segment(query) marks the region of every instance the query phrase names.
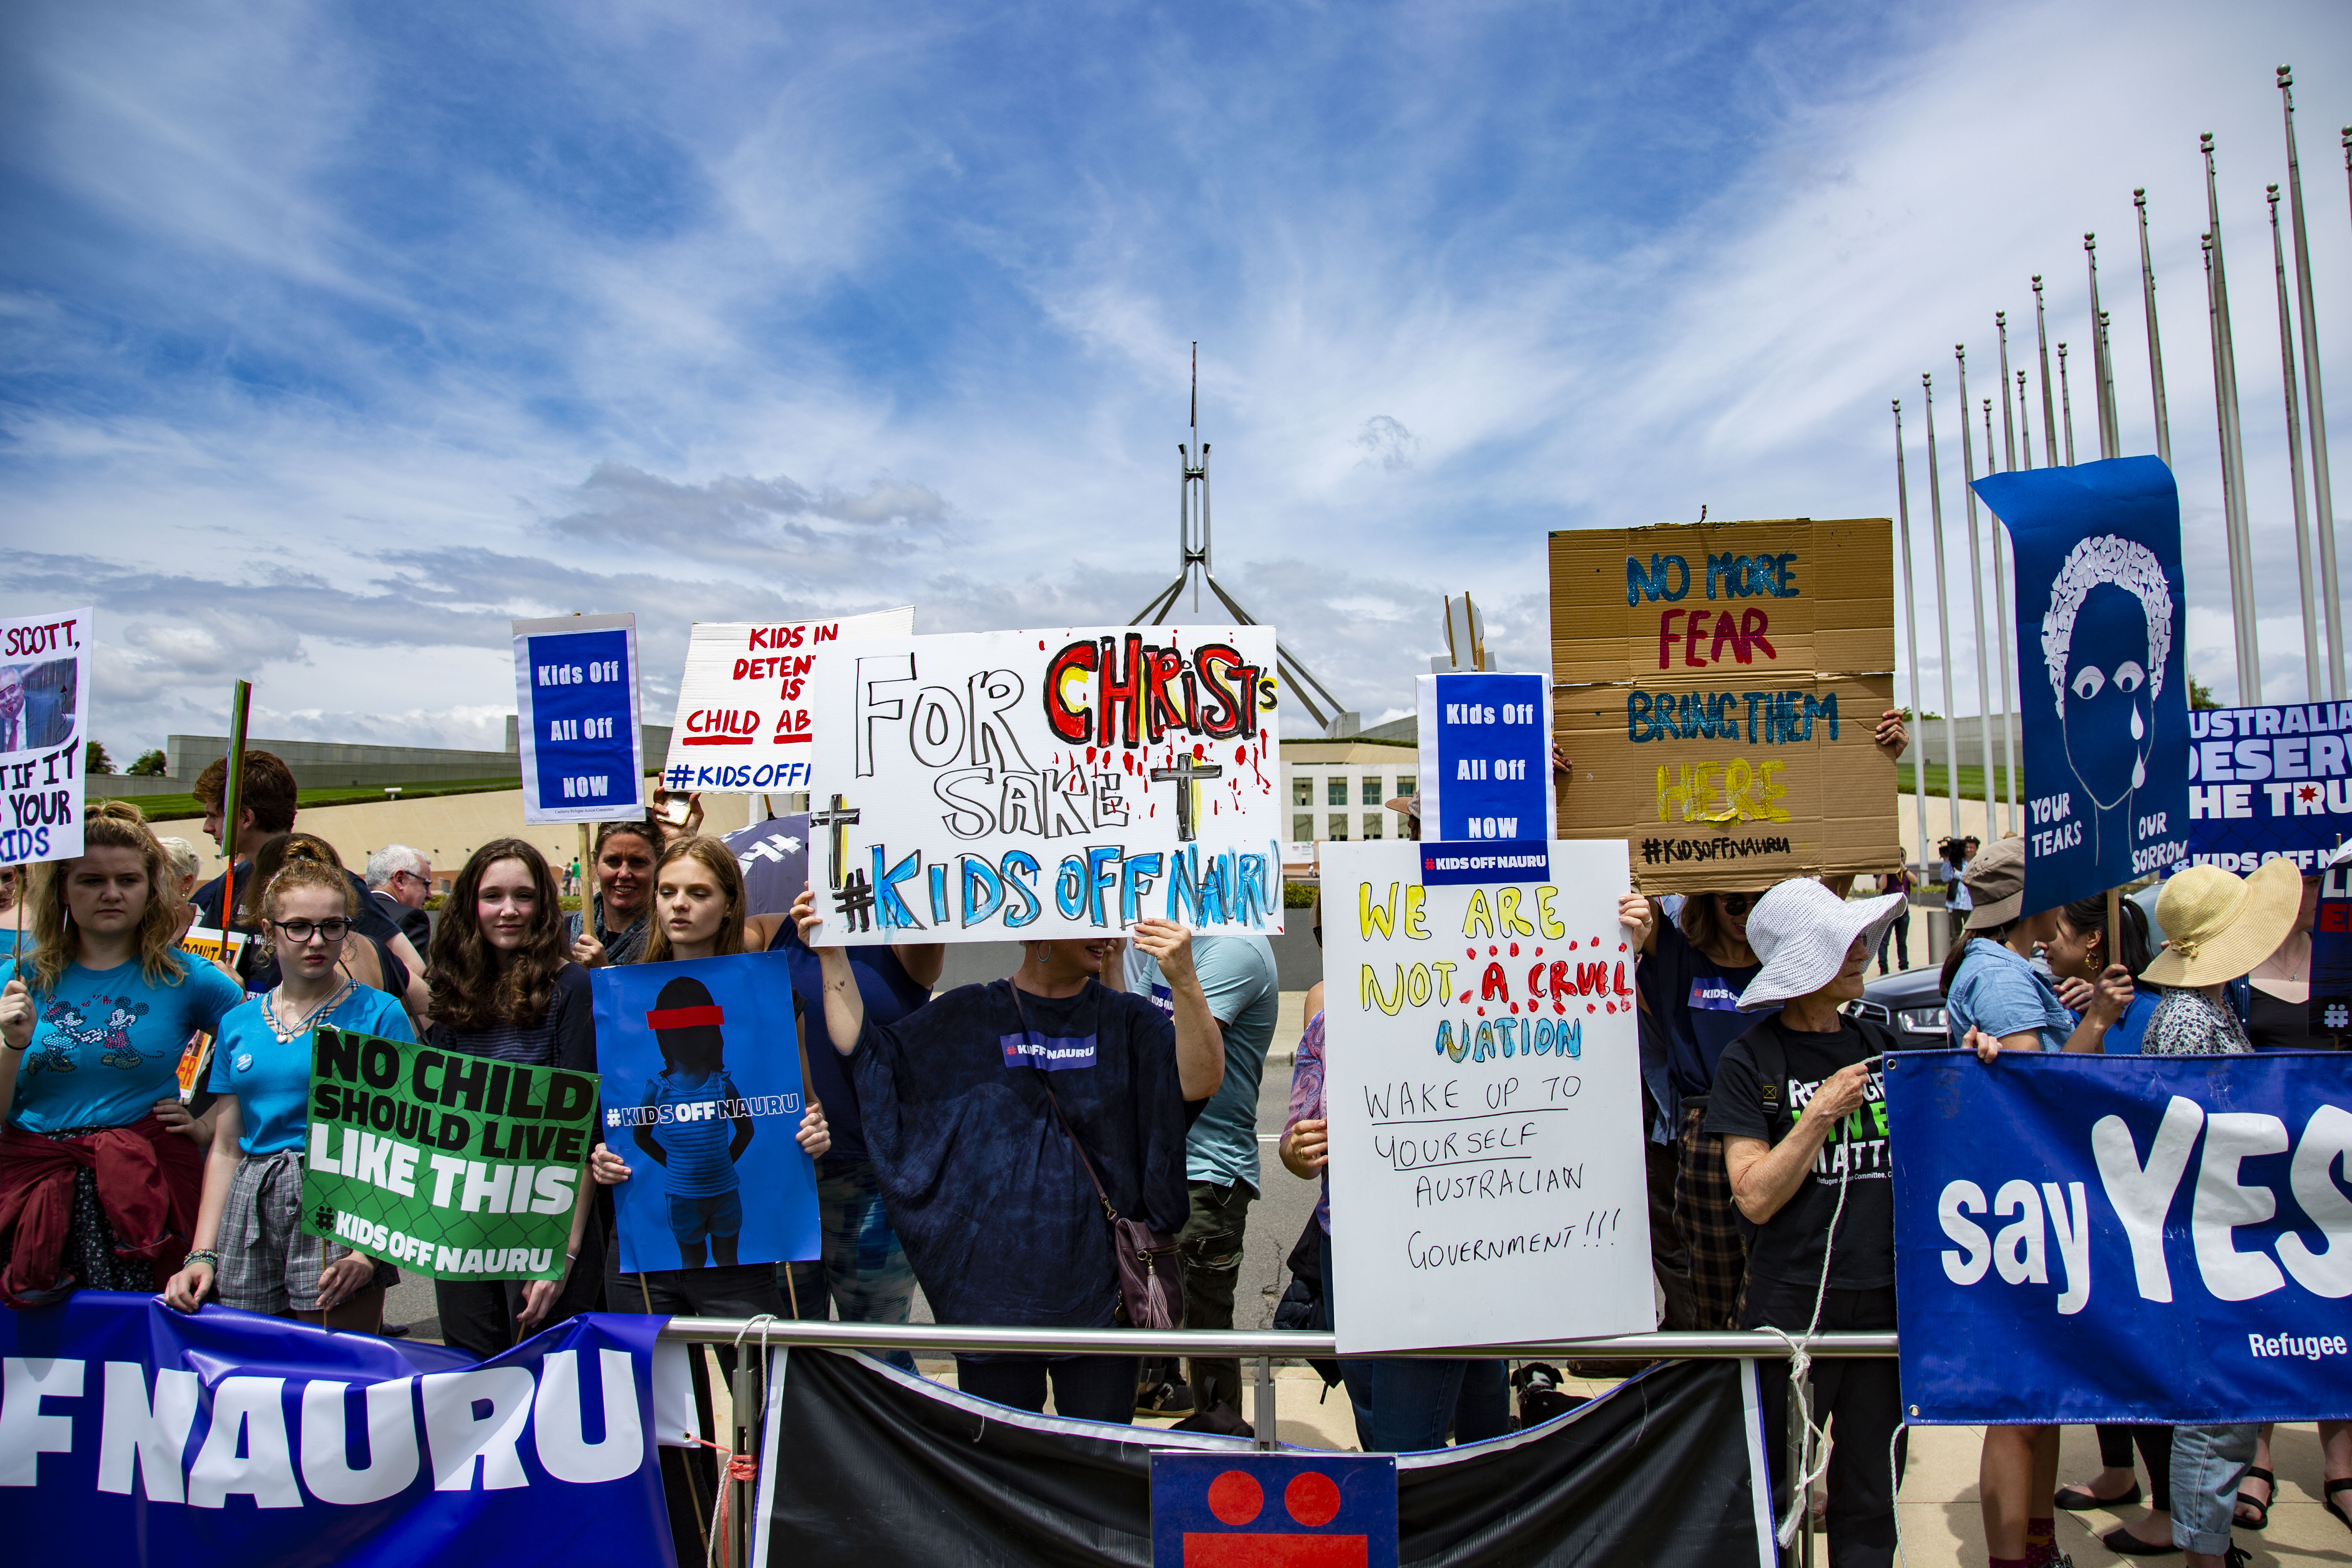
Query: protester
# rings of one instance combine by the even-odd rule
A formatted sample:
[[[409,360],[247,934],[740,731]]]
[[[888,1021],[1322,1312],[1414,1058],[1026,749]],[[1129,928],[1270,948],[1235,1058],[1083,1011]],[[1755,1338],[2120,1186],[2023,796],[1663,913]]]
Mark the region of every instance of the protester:
[[[1108,1211],[1172,1235],[1186,1223],[1184,1136],[1223,1079],[1223,1047],[1190,959],[1191,932],[1171,921],[1143,920],[1131,935],[1158,963],[1172,994],[1173,1020],[1139,997],[1098,984],[1100,968],[1116,949],[1109,939],[1024,942],[1022,966],[1005,982],[956,988],[889,1026],[869,1021],[844,950],[821,947],[827,1035],[849,1065],[883,1198],[929,1301],[941,1321],[1080,1328],[1110,1326],[1122,1307]],[[1049,1374],[1056,1408],[1064,1416],[1131,1423],[1138,1366],[1134,1356],[958,1356],[959,1385],[968,1393],[1022,1409],[1043,1410]],[[824,922],[806,890],[793,908],[804,941]]]
[[[1908,896],[1915,883],[1907,865],[1894,871],[1882,874],[1879,879],[1881,895],[1903,893],[1907,902],[1896,918],[1889,922],[1879,939],[1876,956],[1880,975],[1890,973],[1887,958],[1889,943],[1893,943],[1896,955],[1895,969],[1908,970],[1908,931],[1909,922]]]
[[[2107,930],[2107,901],[2103,894],[2071,902],[2059,910],[2055,933],[2043,944],[2043,955],[2056,981],[2055,992],[2078,1026],[2087,1015],[2097,981],[2110,966]],[[2159,1001],[2155,987],[2136,986],[2128,1007],[2102,1035],[2099,1049],[2109,1055],[2139,1054],[2147,1023]],[[2149,962],[2150,945],[2143,914],[2129,900],[2117,900],[2118,936],[2113,957],[2136,982]]]
[[[1199,936],[1192,941],[1192,965],[1223,1042],[1225,1072],[1217,1092],[1186,1134],[1186,1166],[1190,1207],[1179,1241],[1185,1308],[1182,1326],[1189,1329],[1230,1329],[1244,1253],[1247,1211],[1260,1191],[1256,1119],[1260,1087],[1279,1011],[1279,978],[1270,942],[1259,936]],[[1244,1404],[1239,1360],[1191,1358],[1187,1368],[1189,1386],[1176,1378],[1173,1360],[1162,1366],[1148,1362],[1137,1401],[1138,1414],[1166,1415],[1225,1406],[1238,1418]],[[1153,958],[1139,947],[1126,943],[1124,966],[1106,966],[1104,984],[1122,984],[1172,1016],[1172,991]]]
[[[195,847],[184,838],[176,837],[158,837],[158,843],[164,852],[170,867],[175,888],[184,901],[193,896],[200,879],[201,861]]]
[[[1727,1180],[1749,1244],[1742,1324],[1790,1332],[1889,1331],[1896,1327],[1892,1187],[1881,1058],[1900,1044],[1883,1026],[1844,1016],[1842,1005],[1860,997],[1877,939],[1904,909],[1900,892],[1852,903],[1810,878],[1780,882],[1756,902],[1746,929],[1761,967],[1738,1000],[1746,1016],[1775,1008],[1722,1052],[1707,1102],[1706,1133],[1722,1141]],[[1839,1568],[1883,1568],[1893,1562],[1896,1542],[1894,1490],[1906,1458],[1898,1365],[1890,1360],[1861,1359],[1815,1362],[1810,1371],[1812,1423],[1835,1426],[1827,1474],[1828,1559]],[[1766,1450],[1780,1508],[1794,1484],[1779,1436],[1788,1429],[1789,1369],[1784,1361],[1764,1357],[1755,1363]]]
[[[564,915],[564,936],[572,962],[585,967],[637,963],[649,933],[653,871],[664,845],[659,832],[645,820],[606,822],[598,827],[592,857],[596,889],[582,911]]]
[[[280,977],[272,989],[244,1002],[223,1017],[215,1043],[208,1087],[218,1097],[210,1113],[214,1132],[192,1252],[163,1292],[170,1306],[192,1312],[215,1289],[224,1306],[365,1333],[380,1329],[384,1291],[399,1280],[396,1268],[304,1231],[301,1195],[315,1028],[321,1025],[405,1042],[415,1037],[402,1005],[386,992],[357,984],[341,966],[349,923],[359,901],[338,866],[298,838],[259,903],[275,944]]]
[[[249,880],[241,881],[237,889],[238,927],[256,932],[241,962],[248,992],[257,994],[275,987],[281,975],[272,928],[261,915],[263,894],[284,866],[299,858],[325,865],[342,876],[353,892],[354,916],[342,941],[338,961],[340,969],[358,984],[401,997],[414,1019],[424,1017],[428,994],[420,975],[410,971],[384,940],[359,931],[357,915],[372,913],[374,905],[362,891],[362,884],[347,873],[332,846],[312,834],[294,833],[275,836],[264,841],[251,858]]]
[[[677,839],[665,849],[655,871],[654,918],[641,963],[656,963],[733,955],[745,952],[745,901],[741,875],[732,853],[716,837],[698,837]],[[739,1263],[714,1251],[712,1264],[624,1276],[617,1244],[609,1249],[605,1297],[612,1310],[741,1318],[786,1315],[775,1269],[769,1262]],[[696,1158],[699,1146],[714,1136],[723,1156],[737,1122],[717,1119],[656,1129],[637,1128],[634,1145],[671,1171]],[[825,1152],[830,1143],[824,1108],[811,1092],[795,1139],[813,1161]],[[590,1171],[598,1184],[610,1186],[633,1179],[635,1169],[618,1150],[604,1143],[592,1155]],[[795,1036],[789,1045],[780,1040],[737,1041],[735,1047],[755,1051],[790,1049],[800,1058],[803,1084],[810,1082],[800,1001],[794,996]],[[699,1237],[680,1241],[700,1252]],[[740,1230],[740,1197],[735,1203]]]
[[[2249,1037],[2257,1051],[2336,1049],[2335,1037],[2310,1031],[2308,1014],[2313,936],[2325,876],[2316,868],[2302,875],[2300,902],[2295,922],[2278,947],[2248,974],[2245,1019]]]
[[[500,837],[477,849],[457,877],[436,931],[429,976],[431,1022],[423,1041],[436,1049],[583,1073],[597,1071],[590,984],[585,969],[567,960],[554,879],[541,853],[525,840]],[[446,1342],[479,1358],[496,1354],[538,1329],[593,1308],[602,1286],[604,1238],[601,1227],[591,1226],[593,1184],[583,1182],[576,1204],[561,1280],[436,1280],[435,1294]]]
[[[264,750],[245,752],[237,824],[224,824],[226,762],[218,758],[200,772],[190,791],[204,814],[204,832],[214,838],[232,863],[237,888],[249,890],[257,878],[256,858],[268,840],[292,831],[297,816],[298,784],[283,760]],[[364,900],[354,920],[354,929],[362,935],[383,944],[411,977],[425,972],[424,955],[373,902]],[[223,902],[226,878],[215,878],[191,895],[205,925],[260,935],[257,922],[249,918],[224,922]],[[263,989],[249,966],[260,956],[257,944],[249,947],[239,967],[249,986]],[[252,899],[241,891],[235,914],[257,908]],[[363,900],[368,890],[360,878],[351,876],[352,884]],[[267,882],[267,870],[258,873],[259,881]]]
[[[2109,1029],[2126,1014],[2133,996],[2130,971],[2119,963],[2103,969],[2078,1022],[2032,962],[2037,947],[2059,936],[2061,910],[2023,911],[2024,840],[2006,837],[1981,851],[1966,874],[1971,910],[1962,939],[1948,954],[1941,972],[1949,1042],[1954,1047],[1975,1044],[1987,1058],[2004,1050],[2098,1052]],[[1994,1568],[2021,1564],[2040,1568],[2057,1560],[2054,1514],[2036,1511],[2053,1507],[2059,1455],[2058,1427],[1996,1425],[1987,1428],[1980,1457],[1979,1492],[1990,1560]]]
[[[432,869],[428,858],[415,848],[395,844],[377,849],[367,860],[364,880],[377,907],[396,924],[420,953],[430,948],[431,920],[424,906],[432,890]]]
[[[39,867],[27,897],[29,961],[21,953],[0,964],[0,1299],[16,1307],[42,1305],[79,1288],[152,1292],[180,1268],[198,1219],[203,1148],[211,1133],[179,1100],[174,1073],[192,1034],[215,1030],[243,993],[228,974],[178,950],[183,910],[165,857],[134,805],[114,800],[89,807],[82,856]]]

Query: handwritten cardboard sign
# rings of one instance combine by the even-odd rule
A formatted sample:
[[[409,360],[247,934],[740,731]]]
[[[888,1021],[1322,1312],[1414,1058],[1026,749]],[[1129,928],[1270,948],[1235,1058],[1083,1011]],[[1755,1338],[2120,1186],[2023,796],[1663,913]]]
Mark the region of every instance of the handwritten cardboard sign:
[[[1791,876],[1892,868],[1900,863],[1895,764],[1873,740],[1878,716],[1892,704],[1894,652],[1890,526],[1887,520],[1785,521],[1554,532],[1550,537],[1556,739],[1576,766],[1558,810],[1563,837],[1630,839],[1633,873],[1644,891],[1759,889]]]
[[[17,865],[77,857],[83,851],[85,789],[83,763],[89,686],[89,654],[92,611],[87,609],[0,619],[0,865]]]
[[[818,650],[845,639],[911,635],[915,610],[911,606],[865,615],[780,624],[694,623],[691,631],[663,779],[670,790],[706,793],[780,793],[812,789],[811,746],[814,703],[808,684]]]
[[[1642,1331],[1654,1328],[1633,954],[1617,917],[1617,899],[1630,888],[1622,844],[1555,843],[1552,882],[1422,885],[1412,843],[1327,843],[1323,861],[1331,1231],[1339,1344],[1343,1354]]]
[[[812,817],[811,868],[828,943],[1075,938],[1121,932],[1144,918],[1169,918],[1206,931],[1268,934],[1281,931],[1283,802],[1279,799],[1275,630],[1265,626],[1117,627],[877,637],[830,647],[814,668],[814,771],[824,788]]]

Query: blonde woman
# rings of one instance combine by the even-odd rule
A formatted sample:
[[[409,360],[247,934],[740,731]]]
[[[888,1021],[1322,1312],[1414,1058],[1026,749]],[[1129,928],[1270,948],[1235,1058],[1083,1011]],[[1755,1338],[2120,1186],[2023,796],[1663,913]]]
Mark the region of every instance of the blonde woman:
[[[82,856],[38,867],[27,900],[29,956],[0,964],[0,1210],[16,1217],[0,1235],[0,1299],[16,1307],[44,1303],[79,1288],[152,1292],[179,1268],[197,1218],[202,1145],[210,1134],[179,1102],[174,1072],[191,1035],[213,1030],[243,996],[236,981],[176,947],[184,910],[167,858],[134,805],[103,802],[88,814]]]
[[[302,1231],[299,1220],[313,1034],[320,1025],[404,1041],[415,1038],[399,999],[354,980],[341,961],[358,899],[340,868],[303,845],[295,845],[258,900],[281,977],[271,990],[236,1007],[221,1021],[208,1085],[218,1097],[194,1248],[163,1293],[170,1306],[191,1312],[215,1289],[224,1306],[369,1333],[380,1329],[383,1291],[398,1279],[395,1268]]]

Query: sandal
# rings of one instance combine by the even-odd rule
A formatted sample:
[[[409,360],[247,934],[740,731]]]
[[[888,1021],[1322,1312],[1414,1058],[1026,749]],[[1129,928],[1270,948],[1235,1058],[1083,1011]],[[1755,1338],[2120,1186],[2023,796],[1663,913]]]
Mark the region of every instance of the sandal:
[[[2345,1506],[2334,1500],[2336,1494],[2352,1490],[2352,1477],[2326,1481],[2323,1490],[2323,1505],[2326,1510],[2348,1527],[2352,1527],[2352,1514],[2348,1514]]]
[[[2053,1499],[2055,1509],[2065,1511],[2114,1510],[2138,1505],[2144,1494],[2136,1477],[2127,1490],[2111,1499],[2102,1499],[2084,1486],[2070,1486],[2058,1489]]]
[[[2269,1510],[2275,1494],[2275,1478],[2269,1469],[2252,1466],[2245,1473],[2242,1481],[2260,1481],[2265,1485],[2267,1495],[2263,1500],[2254,1500],[2241,1489],[2236,1500],[2236,1510],[2252,1510],[2252,1517],[2248,1519],[2242,1511],[2232,1518],[2235,1527],[2259,1531],[2266,1528]]]

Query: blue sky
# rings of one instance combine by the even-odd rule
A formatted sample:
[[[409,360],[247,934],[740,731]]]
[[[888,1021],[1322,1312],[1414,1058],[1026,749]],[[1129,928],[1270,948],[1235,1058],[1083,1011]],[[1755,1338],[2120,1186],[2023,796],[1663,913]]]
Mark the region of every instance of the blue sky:
[[[26,4],[0,16],[0,538],[13,553],[7,611],[99,605],[98,733],[121,759],[174,730],[217,731],[230,679],[255,679],[257,733],[494,746],[513,700],[504,623],[516,615],[635,610],[652,714],[667,711],[688,622],[917,605],[922,630],[1125,620],[1174,574],[1174,467],[1193,338],[1214,468],[1219,575],[1370,721],[1401,710],[1441,637],[1438,595],[1473,590],[1508,666],[1545,667],[1545,531],[1726,517],[1888,515],[1895,506],[1888,398],[1904,397],[1921,537],[1927,514],[1917,375],[1935,372],[1954,582],[1966,583],[1949,345],[1990,365],[1994,309],[2031,326],[2030,273],[2049,275],[2053,335],[2085,345],[2082,231],[2100,230],[2126,450],[2152,449],[2130,188],[2148,186],[2189,566],[2191,669],[2231,690],[2202,281],[2200,130],[2217,133],[2263,598],[2266,695],[2303,695],[2263,184],[2284,174],[2271,66],[2294,60],[2326,363],[2352,431],[2352,228],[2335,128],[2352,119],[2352,16],[2337,5],[1698,5],[436,6]],[[1974,710],[1974,644],[1955,626],[1959,707]],[[2077,445],[2095,440],[2084,376]]]

